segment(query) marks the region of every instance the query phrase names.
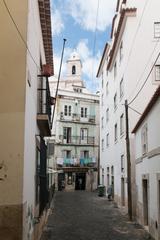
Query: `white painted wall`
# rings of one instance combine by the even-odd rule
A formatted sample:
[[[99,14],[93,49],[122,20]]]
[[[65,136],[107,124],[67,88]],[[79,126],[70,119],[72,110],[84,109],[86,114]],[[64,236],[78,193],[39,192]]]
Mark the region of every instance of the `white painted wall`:
[[[158,41],[154,39],[154,21],[159,21],[159,11],[160,3],[158,0],[150,1],[140,1],[136,0],[132,1],[127,1],[126,7],[136,7],[137,11],[136,16],[128,17],[124,29],[122,36],[123,44],[123,57],[120,63],[119,58],[119,49],[117,52],[114,62],[117,61],[117,75],[114,80],[114,67],[107,73],[106,71],[107,61],[101,66],[100,76],[101,80],[103,71],[104,82],[103,87],[101,86],[101,100],[103,94],[104,100],[103,99],[104,105],[100,107],[100,119],[104,116],[104,128],[100,127],[100,141],[101,145],[100,150],[100,164],[104,171],[104,183],[107,187],[107,167],[111,167],[113,165],[115,169],[114,176],[115,174],[115,198],[119,206],[121,206],[121,177],[127,178],[127,169],[126,156],[125,159],[125,170],[123,174],[121,171],[121,156],[122,154],[126,155],[125,142],[125,135],[120,136],[120,117],[123,112],[124,114],[124,103],[125,99],[132,100],[142,85],[146,78],[159,51],[160,46]],[[153,84],[153,74],[152,74],[143,89],[134,102],[131,107],[141,112],[143,111],[150,98],[153,94],[154,90],[158,85]],[[139,118],[139,115],[133,111],[129,109],[129,121],[130,133]],[[124,79],[124,95],[120,100],[119,85],[122,78]],[[118,123],[118,141],[114,143],[114,124]],[[134,166],[134,149],[133,136],[130,136],[132,144],[131,145],[131,160]],[[118,105],[116,111],[114,111],[114,96],[117,91],[117,99]],[[106,147],[106,134],[110,133],[110,142],[109,147]],[[109,116],[109,120],[106,124],[106,118],[105,114],[108,106],[110,110]],[[119,18],[119,12],[114,25],[114,31],[116,31]],[[109,93],[106,97],[106,85],[107,81],[109,85]],[[125,184],[125,197],[127,201],[127,184]],[[112,48],[114,36],[110,43],[110,50]],[[104,139],[104,149],[102,152],[102,139]],[[105,57],[107,59],[107,58],[108,53]],[[133,167],[132,171],[135,172]],[[101,183],[102,181],[102,175],[101,177]]]
[[[27,43],[31,53],[38,66],[34,62],[29,54],[27,54],[26,65],[26,82],[25,117],[25,128],[24,132],[25,136],[24,149],[24,167],[23,190],[23,204],[26,204],[26,209],[32,209],[33,216],[34,218],[35,202],[35,182],[36,160],[36,135],[40,135],[37,125],[37,88],[39,80],[37,76],[40,72],[39,68],[40,64],[40,57],[43,64],[45,64],[45,59],[43,46],[41,29],[39,17],[39,11],[38,2],[35,0],[29,0],[28,23],[28,38]],[[31,234],[33,230],[33,219],[26,219],[26,235],[28,231]],[[28,78],[30,74],[30,79],[31,87],[28,83]],[[31,228],[28,227],[31,222]]]
[[[158,230],[160,230],[155,228],[156,220],[158,224],[160,220],[159,218],[158,197],[158,182],[157,178],[160,173],[160,156],[159,154],[154,156],[150,158],[149,159],[147,155],[145,156],[142,155],[141,130],[142,131],[143,124],[147,124],[148,134],[148,153],[160,147],[160,135],[159,131],[156,131],[159,129],[160,107],[160,99],[159,99],[150,112],[141,125],[137,131],[135,135],[136,145],[136,160],[141,159],[141,161],[138,161],[136,165],[136,177],[137,199],[137,216],[138,220],[142,225],[143,223],[143,208],[139,209],[143,204],[143,196],[142,179],[143,175],[145,175],[149,174],[149,189],[148,187],[149,195],[149,230],[153,236],[157,239],[159,239],[158,236]]]

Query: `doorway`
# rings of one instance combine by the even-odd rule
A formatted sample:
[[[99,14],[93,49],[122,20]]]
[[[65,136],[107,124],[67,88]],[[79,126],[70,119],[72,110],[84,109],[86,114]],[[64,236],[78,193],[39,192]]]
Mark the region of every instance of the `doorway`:
[[[65,186],[64,187],[65,179],[65,174],[63,173],[59,173],[58,176],[58,191],[62,191],[63,190]]]
[[[147,226],[148,226],[148,181],[147,179],[143,179],[142,181],[143,193],[143,213],[144,225]]]
[[[86,173],[76,173],[75,186],[75,190],[85,190],[86,184]]]
[[[121,205],[124,206],[125,206],[125,183],[124,178],[121,178]]]
[[[63,143],[71,143],[71,128],[69,127],[64,127],[63,130]]]

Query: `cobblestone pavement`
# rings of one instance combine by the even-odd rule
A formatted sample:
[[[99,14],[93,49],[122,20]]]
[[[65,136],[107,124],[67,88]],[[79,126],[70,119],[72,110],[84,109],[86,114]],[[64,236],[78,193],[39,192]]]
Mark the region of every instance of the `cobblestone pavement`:
[[[82,191],[78,191],[74,192],[57,192],[55,198],[54,209],[52,213],[49,217],[47,225],[44,230],[41,240],[112,240],[139,240],[150,239],[149,235],[138,225],[128,221],[127,217],[121,214],[118,208],[115,208],[113,203],[108,201],[106,197],[98,197],[96,192],[92,193]]]

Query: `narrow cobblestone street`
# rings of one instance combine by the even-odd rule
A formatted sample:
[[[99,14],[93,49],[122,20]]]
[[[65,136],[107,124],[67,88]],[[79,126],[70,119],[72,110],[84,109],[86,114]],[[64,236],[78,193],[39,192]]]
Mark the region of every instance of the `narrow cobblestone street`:
[[[53,213],[49,217],[47,225],[44,230],[41,240],[109,240],[113,239],[118,240],[137,240],[150,239],[148,234],[138,225],[128,221],[127,217],[121,214],[118,208],[115,208],[113,203],[108,201],[106,197],[98,197],[96,192],[92,193],[81,191],[75,192],[57,192],[56,194]]]

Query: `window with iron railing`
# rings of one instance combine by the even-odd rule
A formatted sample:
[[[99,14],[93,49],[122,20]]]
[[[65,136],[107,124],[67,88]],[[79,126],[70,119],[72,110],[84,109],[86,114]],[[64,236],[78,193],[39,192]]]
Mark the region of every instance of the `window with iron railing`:
[[[51,119],[51,100],[49,84],[48,79],[47,77],[40,77],[39,79],[39,83],[37,98],[38,96],[37,103],[37,108],[38,108],[37,110],[38,114],[47,114],[49,118],[50,121]]]
[[[86,145],[84,144],[93,145],[95,144],[95,137],[89,136],[83,136],[83,138],[82,140],[82,136],[70,136],[70,133],[67,134],[67,136],[65,131],[64,135],[60,135],[59,138],[60,143],[65,144],[69,143],[74,145],[75,144],[81,144]]]

